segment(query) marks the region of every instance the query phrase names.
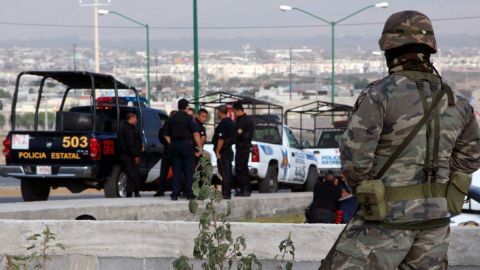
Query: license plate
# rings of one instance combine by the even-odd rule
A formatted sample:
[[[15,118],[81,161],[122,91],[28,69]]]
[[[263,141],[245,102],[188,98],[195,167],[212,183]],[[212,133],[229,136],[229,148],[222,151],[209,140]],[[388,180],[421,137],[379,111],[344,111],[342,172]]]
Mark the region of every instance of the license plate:
[[[52,171],[51,166],[37,166],[36,171],[38,176],[39,175],[51,175],[52,173]]]

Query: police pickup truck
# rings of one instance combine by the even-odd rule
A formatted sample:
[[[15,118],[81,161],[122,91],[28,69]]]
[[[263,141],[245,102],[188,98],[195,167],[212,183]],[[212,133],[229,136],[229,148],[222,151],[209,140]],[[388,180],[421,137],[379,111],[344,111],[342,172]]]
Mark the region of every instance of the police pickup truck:
[[[279,124],[273,125],[256,123],[255,128],[254,137],[252,143],[252,151],[249,160],[249,171],[252,183],[258,185],[258,189],[260,193],[272,193],[277,191],[279,187],[285,187],[290,188],[295,191],[312,191],[314,187],[317,177],[317,160],[313,154],[303,151],[293,133],[287,126]],[[212,144],[207,144],[204,148],[211,156],[215,157]],[[212,163],[213,167],[216,168],[216,161],[213,157]],[[236,147],[233,147],[234,152]]]
[[[322,128],[317,130],[319,133],[319,138],[315,145],[311,146],[307,145],[304,145],[304,149],[306,152],[314,154],[317,159],[318,163],[318,169],[319,175],[323,177],[327,172],[332,172],[336,175],[341,175],[341,164],[339,148],[340,141],[342,136],[345,131],[345,127],[336,127],[334,128]]]
[[[332,171],[335,175],[340,175],[341,167],[339,148],[340,139],[346,129],[348,123],[347,119],[353,107],[346,105],[321,101],[315,101],[285,110],[285,122],[295,133],[300,139],[303,149],[308,153],[314,154],[318,162],[318,173],[322,178],[328,171]]]
[[[163,151],[163,146],[158,139],[158,133],[167,116],[164,112],[148,108],[139,96],[137,90],[116,80],[113,76],[86,72],[47,72],[31,71],[20,73],[17,78],[16,87],[13,99],[11,123],[12,128],[3,142],[6,165],[0,166],[0,175],[20,179],[22,196],[25,201],[48,200],[51,188],[65,187],[75,194],[89,188],[104,189],[105,197],[124,197],[127,177],[120,164],[117,134],[118,128],[128,112],[136,113],[139,119],[138,129],[142,136],[144,151],[141,156],[140,177],[145,183],[142,190],[154,190],[160,170],[160,161]],[[33,125],[22,131],[17,120],[21,117],[22,97],[20,79],[29,78],[31,82],[37,82],[38,90]],[[56,114],[51,128],[39,126],[39,112],[44,104]],[[62,94],[63,98],[54,99],[47,102],[43,100],[53,88],[53,92]]]

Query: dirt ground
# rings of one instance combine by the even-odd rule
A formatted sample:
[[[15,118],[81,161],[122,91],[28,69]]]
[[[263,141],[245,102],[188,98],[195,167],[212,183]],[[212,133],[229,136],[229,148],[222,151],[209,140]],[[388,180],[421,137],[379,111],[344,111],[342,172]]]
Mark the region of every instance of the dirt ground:
[[[16,197],[21,196],[21,194],[20,187],[1,187],[0,190],[0,197]],[[50,195],[68,195],[72,194],[68,189],[64,188],[58,188],[51,191]],[[94,194],[103,195],[103,190],[89,189],[88,189],[84,191],[80,194]]]

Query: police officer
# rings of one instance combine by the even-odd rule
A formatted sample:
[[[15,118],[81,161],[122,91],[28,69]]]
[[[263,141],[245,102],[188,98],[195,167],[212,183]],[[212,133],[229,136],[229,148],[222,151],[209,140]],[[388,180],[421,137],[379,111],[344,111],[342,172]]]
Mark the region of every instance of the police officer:
[[[209,156],[206,152],[202,152],[203,146],[205,145],[207,137],[206,130],[205,126],[204,125],[207,120],[208,116],[208,111],[202,108],[198,112],[198,113],[194,119],[194,123],[196,124],[196,127],[199,132],[200,136],[200,140],[201,144],[199,145],[195,143],[193,151],[195,155],[194,162],[194,166],[195,172],[199,171],[200,173],[200,179],[204,179],[204,168],[198,166],[201,155],[204,155],[205,157]],[[202,181],[198,184],[202,185],[204,181]]]
[[[251,144],[253,138],[254,130],[254,124],[250,117],[245,114],[242,104],[239,102],[235,102],[233,105],[234,112],[236,119],[236,143],[235,166],[236,183],[240,190],[238,194],[235,194],[235,196],[243,196],[247,197],[251,195],[251,190],[249,174],[248,161],[251,150],[252,145]]]
[[[136,128],[138,121],[137,114],[129,112],[126,116],[126,121],[121,126],[118,135],[120,147],[120,158],[124,169],[127,175],[126,192],[126,197],[132,197],[132,193],[134,193],[136,197],[140,197],[139,191],[140,187],[139,171],[140,157],[142,150],[142,142],[140,134]]]
[[[443,82],[430,61],[430,55],[436,53],[437,46],[431,21],[426,15],[416,11],[403,11],[391,15],[385,24],[379,44],[385,54],[389,71],[389,76],[372,84],[361,93],[355,105],[340,147],[342,163],[347,182],[356,194],[366,186],[374,187],[371,195],[386,193],[383,200],[360,202],[364,209],[353,217],[335,247],[331,264],[321,264],[327,269],[447,269],[448,265],[447,253],[449,242],[449,227],[451,212],[455,211],[450,199],[463,206],[464,195],[456,196],[452,189],[460,182],[469,186],[469,175],[480,168],[480,136],[473,108],[465,98],[455,92]],[[407,137],[417,126],[422,128],[408,143]],[[402,144],[404,149],[399,153],[394,153]],[[390,164],[386,170],[381,168],[386,164]],[[393,163],[387,162],[391,155]],[[429,114],[430,118],[424,118],[424,114]],[[438,101],[437,107],[431,104]],[[372,207],[383,205],[387,207]]]
[[[185,98],[178,101],[178,112],[168,120],[165,132],[165,140],[171,145],[173,170],[174,174],[173,179],[173,190],[171,196],[171,200],[177,200],[180,194],[182,183],[181,179],[184,174],[185,177],[185,191],[187,199],[194,199],[194,195],[192,190],[194,157],[193,150],[192,134],[197,145],[201,145],[199,132],[191,116],[187,113],[188,109],[188,102]],[[199,156],[198,152],[196,155]]]
[[[221,121],[215,129],[213,139],[214,149],[217,160],[217,165],[219,173],[222,178],[222,194],[224,199],[231,199],[232,168],[233,154],[232,146],[235,140],[235,125],[233,121],[228,117],[228,108],[224,105],[217,108],[217,114]]]
[[[200,132],[201,145],[195,145],[201,149],[203,149],[204,144],[205,145],[207,138],[206,129],[204,125],[206,122],[208,118],[208,112],[207,110],[202,108],[202,109],[199,110],[196,119],[195,117],[195,122],[198,126],[199,134]]]
[[[161,165],[159,181],[160,182],[156,193],[155,192],[154,197],[159,197],[164,196],[164,193],[166,189],[166,183],[169,170],[172,164],[172,155],[170,147],[170,145],[167,141],[165,137],[167,126],[167,120],[162,127],[159,132],[159,138],[160,142],[164,145],[164,150],[161,162]],[[171,118],[177,111],[172,110],[174,111],[171,111],[169,117]]]

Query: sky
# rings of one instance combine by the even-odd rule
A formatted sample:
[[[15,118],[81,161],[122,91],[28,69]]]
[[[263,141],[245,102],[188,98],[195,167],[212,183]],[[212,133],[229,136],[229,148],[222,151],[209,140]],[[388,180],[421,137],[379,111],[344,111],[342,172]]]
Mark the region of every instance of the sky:
[[[319,25],[323,23],[297,11],[281,12],[278,7],[283,4],[301,8],[329,20],[336,20],[364,7],[377,2],[368,0],[198,0],[199,27],[252,26]],[[0,13],[1,40],[10,39],[47,39],[68,36],[83,39],[93,39],[93,29],[88,27],[84,28],[19,26],[8,23],[35,24],[51,24],[93,26],[93,8],[81,6],[78,0],[1,0],[2,6]],[[150,25],[152,39],[187,39],[192,37],[192,1],[180,0],[112,0],[107,9],[113,10]],[[338,26],[336,36],[351,35],[379,36],[384,22],[390,14],[407,9],[418,10],[425,13],[432,19],[477,16],[480,12],[480,0],[390,0],[388,9],[371,8],[345,21],[346,24],[365,23],[379,23],[374,25]],[[309,27],[305,28],[259,29],[227,29],[221,30],[199,29],[200,38],[268,37],[273,38],[285,37],[294,38],[302,38],[320,35],[330,35],[329,27]],[[478,28],[480,18],[455,21],[434,21],[436,35],[461,34],[480,35]],[[145,32],[140,28],[125,28],[121,29],[103,28],[100,31],[101,39],[119,40],[124,39],[144,39]],[[132,23],[112,14],[99,17],[100,26],[111,26],[134,27]],[[160,29],[156,27],[186,27],[187,29]],[[83,0],[83,3],[90,3],[94,0]],[[97,0],[103,4],[109,0]]]

